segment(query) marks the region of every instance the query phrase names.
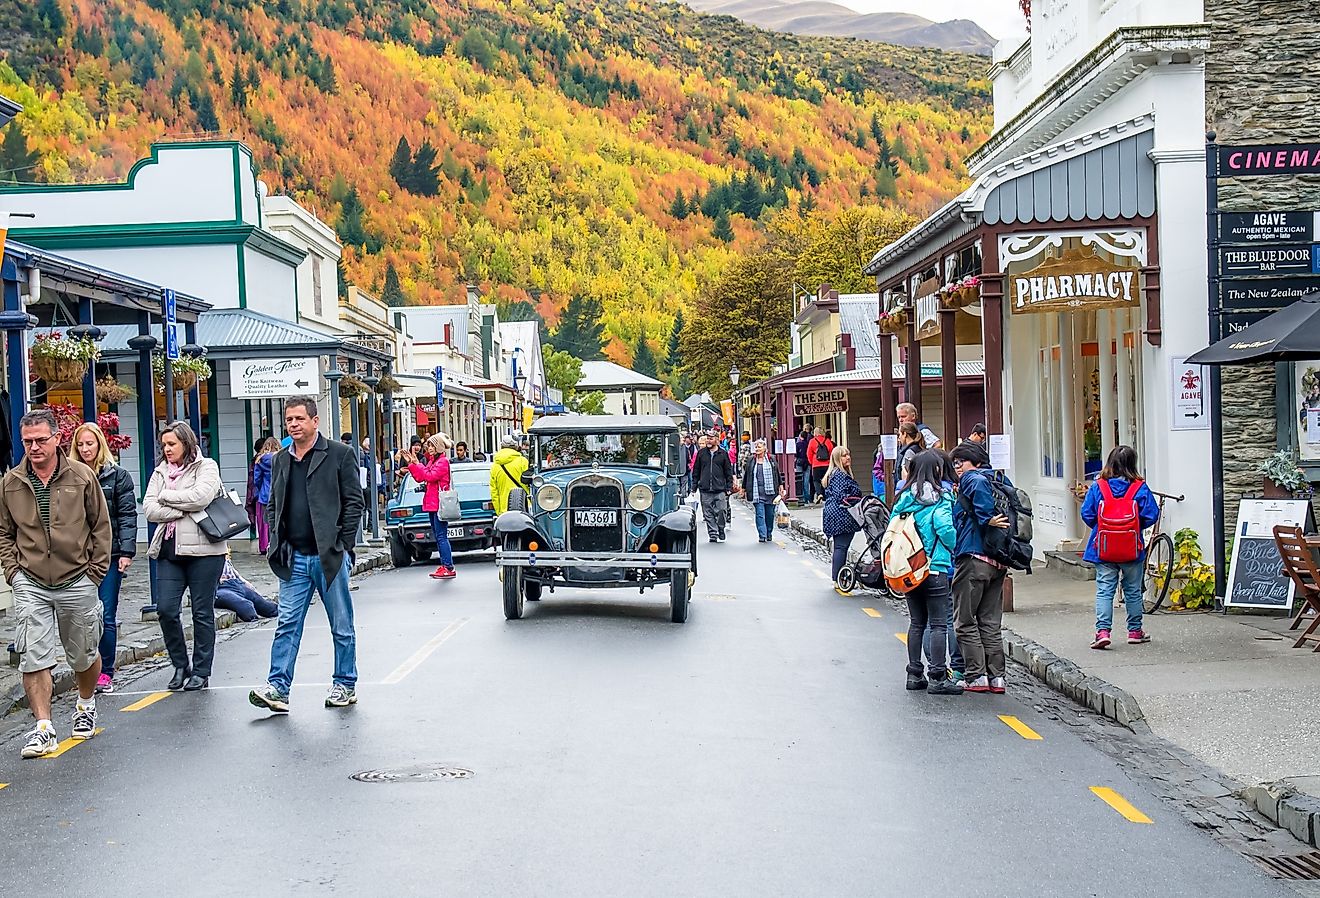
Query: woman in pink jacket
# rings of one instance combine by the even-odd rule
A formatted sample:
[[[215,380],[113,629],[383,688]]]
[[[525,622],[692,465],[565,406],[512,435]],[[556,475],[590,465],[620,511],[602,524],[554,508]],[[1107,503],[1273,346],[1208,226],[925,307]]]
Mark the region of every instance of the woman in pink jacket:
[[[422,451],[425,461],[408,452],[402,454],[412,476],[426,487],[421,509],[428,514],[439,556],[439,566],[430,576],[434,579],[453,579],[456,575],[453,565],[452,552],[447,535],[447,524],[439,518],[440,492],[451,489],[450,464],[446,454],[452,443],[444,433],[436,433],[423,444]]]

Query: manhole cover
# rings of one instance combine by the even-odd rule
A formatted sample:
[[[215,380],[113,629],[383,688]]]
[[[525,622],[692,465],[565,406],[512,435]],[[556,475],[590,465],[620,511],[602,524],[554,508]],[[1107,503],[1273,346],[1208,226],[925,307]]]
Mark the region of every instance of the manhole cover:
[[[380,770],[367,770],[352,774],[350,778],[359,782],[372,783],[416,782],[441,781],[471,778],[475,773],[470,769],[448,765],[422,765]]]
[[[1320,853],[1312,852],[1307,854],[1288,856],[1265,856],[1253,855],[1252,857],[1276,878],[1294,880],[1320,880]]]

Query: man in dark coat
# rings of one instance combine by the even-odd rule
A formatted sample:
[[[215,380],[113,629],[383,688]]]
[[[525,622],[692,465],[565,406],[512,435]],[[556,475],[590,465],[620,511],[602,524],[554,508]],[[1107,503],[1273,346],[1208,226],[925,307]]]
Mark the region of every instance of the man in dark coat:
[[[710,542],[720,542],[724,540],[729,514],[728,496],[734,486],[734,474],[728,451],[720,446],[713,432],[704,447],[698,452],[692,472],[693,485],[699,490],[702,515],[707,527]]]
[[[321,595],[334,640],[334,676],[325,707],[342,707],[356,703],[356,645],[349,581],[357,532],[364,505],[359,476],[357,451],[350,445],[328,441],[318,433],[319,418],[314,398],[296,395],[285,402],[285,426],[294,442],[273,459],[271,498],[266,510],[271,541],[267,560],[280,581],[279,618],[273,642],[267,686],[251,691],[249,699],[253,705],[280,713],[287,713],[289,693],[306,615],[314,591]]]

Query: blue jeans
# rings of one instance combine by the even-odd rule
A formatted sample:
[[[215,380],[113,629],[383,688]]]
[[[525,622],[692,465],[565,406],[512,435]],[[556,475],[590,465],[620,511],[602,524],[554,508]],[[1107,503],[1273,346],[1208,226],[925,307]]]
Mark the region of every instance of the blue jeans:
[[[837,581],[839,572],[848,562],[848,552],[855,533],[833,537],[833,550],[831,578]]]
[[[439,564],[445,567],[453,567],[452,551],[447,535],[447,522],[440,519],[437,512],[429,512],[429,519],[439,556]]]
[[[103,607],[103,631],[98,647],[102,663],[102,674],[113,677],[116,656],[117,640],[117,612],[122,576],[118,566],[118,559],[112,557],[109,569],[97,590]]]
[[[231,610],[244,622],[256,621],[258,617],[269,618],[278,616],[278,606],[268,600],[243,579],[221,581],[216,590],[215,607],[220,609]]]
[[[949,666],[952,670],[962,673],[965,669],[962,655],[958,646],[954,623],[954,606],[951,599],[947,603],[946,625],[947,639],[947,650]],[[933,658],[932,649],[932,627],[928,624],[924,631],[922,642],[924,652],[927,659]]]
[[[1123,564],[1100,562],[1096,564],[1096,630],[1112,630],[1113,605],[1118,583],[1121,578],[1129,632],[1141,630],[1143,617],[1144,561],[1139,560]]]
[[[279,612],[271,653],[271,664],[268,683],[286,696],[292,684],[295,665],[308,609],[314,591],[321,595],[330,625],[334,643],[334,667],[333,682],[353,689],[357,679],[355,630],[349,588],[350,561],[346,554],[339,574],[327,585],[319,557],[294,552],[291,579],[280,581]]]
[[[758,537],[764,540],[771,539],[774,529],[774,501],[755,501],[754,508]]]
[[[813,484],[810,466],[802,469],[798,472],[801,483],[800,496],[800,502],[804,504],[811,502],[813,498]]]
[[[920,677],[927,674],[922,662],[923,645],[929,662],[929,678],[938,682],[946,678],[948,666],[946,629],[951,625],[951,604],[950,581],[948,574],[931,572],[923,583],[906,595],[910,619],[907,642],[908,650],[907,674]],[[932,642],[931,633],[936,637]]]

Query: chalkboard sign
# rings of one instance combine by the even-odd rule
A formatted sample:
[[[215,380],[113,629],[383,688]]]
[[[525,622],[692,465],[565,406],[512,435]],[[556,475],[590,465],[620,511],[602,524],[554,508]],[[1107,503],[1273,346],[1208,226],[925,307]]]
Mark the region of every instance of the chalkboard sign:
[[[1312,533],[1315,528],[1310,503],[1305,500],[1240,500],[1236,538],[1234,542],[1225,606],[1230,607],[1291,610],[1295,586],[1284,570],[1282,560],[1273,537],[1273,526],[1278,525],[1299,526]]]

